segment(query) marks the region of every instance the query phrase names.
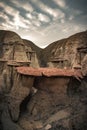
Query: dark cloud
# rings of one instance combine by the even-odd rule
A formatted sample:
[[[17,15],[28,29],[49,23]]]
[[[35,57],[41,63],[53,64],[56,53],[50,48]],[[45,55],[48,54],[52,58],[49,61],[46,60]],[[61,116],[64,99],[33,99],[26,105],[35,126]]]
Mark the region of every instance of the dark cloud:
[[[4,18],[0,17],[0,24],[4,23],[5,22],[6,22]]]
[[[73,0],[69,1],[71,0],[66,0],[67,4],[67,6],[68,4],[70,8],[77,9],[82,11],[87,14],[87,0],[75,0],[71,1]]]
[[[0,12],[4,11],[4,8],[2,7],[0,7]]]

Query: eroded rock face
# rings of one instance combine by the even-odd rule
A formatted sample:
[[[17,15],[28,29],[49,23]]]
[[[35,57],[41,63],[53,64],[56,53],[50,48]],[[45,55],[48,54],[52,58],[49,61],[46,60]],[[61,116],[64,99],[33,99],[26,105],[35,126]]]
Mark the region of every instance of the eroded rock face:
[[[34,87],[38,90],[35,95],[32,96],[28,104],[27,105],[27,110],[25,114],[23,115],[21,115],[21,119],[19,119],[19,123],[22,128],[24,129],[28,129],[32,130],[33,129],[37,129],[37,127],[41,129],[48,129],[48,126],[51,126],[53,122],[54,124],[56,120],[57,121],[58,121],[64,118],[66,118],[70,116],[69,97],[68,99],[67,90],[68,84],[70,81],[70,76],[71,78],[74,73],[71,73],[73,72],[68,70],[64,71],[59,69],[50,69],[44,68],[36,69],[36,70],[31,68],[32,69],[24,67],[17,67],[18,73],[28,75],[32,74],[34,73],[38,75],[39,77],[36,77],[34,81]],[[68,126],[69,128],[69,124],[68,122]],[[32,71],[30,70],[33,70],[33,73],[32,72]],[[38,124],[39,126],[35,125]],[[64,76],[65,74],[66,76],[66,77]],[[65,110],[60,110],[63,109]],[[39,73],[37,73],[38,71]],[[41,74],[39,75],[37,74]]]
[[[35,86],[33,87],[36,87],[38,91],[37,91],[35,95],[31,97],[31,99],[27,106],[27,112],[26,114],[21,116],[21,119],[19,119],[19,123],[22,128],[26,130],[39,129],[43,130],[48,129],[48,124],[52,125],[52,123],[63,118],[67,118],[68,117],[70,113],[67,109],[63,111],[61,111],[61,109],[65,109],[68,105],[68,100],[69,100],[67,96],[67,85],[69,82],[70,78],[54,77],[39,77],[35,79],[36,81],[34,82]]]
[[[36,88],[45,92],[49,94],[50,94],[51,98],[52,96],[53,101],[52,101],[55,105],[53,106],[59,105],[63,106],[61,105],[64,104],[62,105],[67,104],[67,84],[69,83],[70,79],[70,77],[65,77],[61,76],[63,77],[42,77],[38,79],[36,79],[35,86]]]
[[[70,128],[71,130],[75,130],[73,129],[78,130],[78,129],[81,130],[85,130],[87,127],[87,119],[86,121],[87,115],[87,77],[84,77],[81,82],[77,81],[77,83],[74,79],[74,83],[72,80],[72,85],[71,85],[72,87],[69,86],[71,89],[69,92],[73,92],[74,93],[70,94],[70,98],[71,110],[71,114],[70,125],[71,123]],[[75,88],[72,88],[74,87],[75,85]]]
[[[0,33],[0,73],[2,80],[3,83],[3,80],[6,87],[4,88],[9,89],[6,91],[9,91],[13,85],[14,84],[15,67],[20,66],[31,66],[36,65],[34,66],[39,66],[37,56],[36,58],[36,53],[32,50],[30,46],[25,45],[23,41],[20,37],[20,36],[15,33],[14,32],[1,30]],[[32,54],[33,52],[35,53],[33,54]]]
[[[0,31],[0,49],[1,47],[0,56],[0,129],[3,130],[86,130],[87,126],[87,74],[86,70],[87,66],[87,52],[83,50],[85,49],[86,51],[87,45],[86,41],[87,37],[87,31],[73,36],[67,39],[59,41],[58,44],[56,42],[48,47],[44,50],[39,50],[39,53],[36,55],[35,51],[36,47],[32,47],[27,45],[18,35],[12,32],[8,31]],[[32,66],[38,69],[39,65],[47,67],[47,63],[49,67],[72,68],[76,64],[80,64],[82,68],[82,72],[84,77],[79,80],[79,82],[76,78],[62,77],[49,77],[49,78],[45,75],[39,76],[37,79],[37,76],[27,76],[18,74],[15,68],[19,66]],[[25,107],[21,113],[20,111],[23,102]],[[32,87],[36,87],[33,90],[33,94],[32,91]],[[39,62],[38,59],[38,55],[39,57]],[[38,53],[38,47],[37,50]]]
[[[87,54],[86,54],[83,60],[82,65],[82,71],[83,75],[87,75]]]
[[[80,50],[82,51],[78,51],[78,48],[87,48],[87,31],[83,32],[82,32],[74,35],[66,39],[61,40],[53,43],[51,44],[43,50],[43,55],[42,53],[43,60],[48,66],[49,67],[67,68],[74,68],[72,67],[76,64],[80,64],[78,63],[82,64],[83,59],[87,53],[87,50],[84,54],[84,51]]]
[[[25,79],[21,79],[23,82],[20,81],[15,70],[16,67],[19,66],[30,66],[32,55],[29,59],[30,53],[28,56],[26,50],[26,46],[24,44],[23,40],[15,33],[14,32],[1,30],[0,33],[0,98],[4,97],[3,98],[3,100],[6,96],[6,105],[9,110],[10,113],[8,113],[11,117],[10,116],[11,120],[17,121],[19,117],[20,109],[20,105],[22,101],[22,99],[23,101],[28,94],[29,96],[30,90],[32,83],[29,88],[27,85],[27,81],[26,84],[26,85],[24,85],[25,83],[22,83],[25,82],[26,78]],[[36,58],[34,54],[33,59],[33,65],[36,62],[35,59]],[[5,111],[3,107],[0,108],[2,109],[0,112]],[[30,51],[32,51],[31,47],[27,49]],[[32,82],[33,82],[32,80],[31,78],[31,83]],[[3,106],[3,103],[0,105]],[[29,82],[30,82],[30,81],[28,78]],[[5,118],[4,115],[3,118]],[[3,102],[5,102],[4,100]],[[16,130],[16,127],[15,128]]]
[[[54,78],[53,82],[51,78],[45,78],[44,76],[44,78],[40,80],[35,80],[37,81],[37,85],[36,85],[38,89],[37,93],[33,96],[27,106],[27,114],[26,112],[24,116],[23,114],[19,120],[19,123],[22,128],[26,130],[38,129],[43,130],[49,129],[50,130],[60,129],[65,130],[83,130],[87,128],[87,120],[86,122],[87,114],[87,110],[86,112],[87,106],[86,102],[87,98],[87,91],[86,93],[87,87],[87,77],[83,78],[81,82],[77,80],[72,78],[70,80],[68,79],[62,78],[58,79],[62,81],[63,82],[58,82],[59,81]],[[56,82],[58,85],[59,86],[55,86]]]
[[[36,46],[32,43],[30,41],[24,40],[23,40],[26,48],[26,52],[27,54],[28,60],[32,61],[31,62],[30,66],[36,68],[40,67],[40,60],[38,55],[40,48]]]
[[[11,114],[12,119],[13,121],[17,121],[19,118],[20,110],[20,106],[22,102],[29,94],[33,85],[34,77],[29,76],[31,77],[29,77],[20,75],[21,76],[17,75],[15,79],[16,79],[16,80],[10,92],[8,101],[9,103],[8,107],[9,105],[9,110]]]
[[[57,78],[53,77],[47,78],[48,77],[43,77],[39,79],[40,80],[36,82],[39,82],[34,84],[38,84],[36,86],[37,89],[39,89],[37,93],[36,94],[33,98],[35,98],[36,100],[38,99],[38,102],[36,101],[34,109],[38,112],[36,113],[37,117],[38,115],[42,117],[43,119],[45,115],[46,118],[46,115],[44,114],[51,115],[48,113],[52,112],[51,113],[54,111],[56,111],[57,107],[55,106],[59,106],[58,109],[62,108],[64,104],[66,107],[67,103],[67,99],[68,101],[67,94],[67,85],[69,82],[69,78],[55,77]],[[30,108],[33,106],[29,105],[28,108],[30,107]],[[32,114],[33,114],[33,108],[32,110]],[[40,105],[43,107],[39,107]],[[37,108],[38,106],[39,108],[38,110]],[[40,97],[42,98],[39,99],[39,97]],[[35,97],[35,96],[38,97],[36,98]],[[30,112],[31,114],[31,111],[29,111]],[[44,112],[43,110],[44,108]],[[42,110],[39,110],[40,109]],[[48,112],[45,112],[46,111]],[[41,116],[42,115],[44,116]]]

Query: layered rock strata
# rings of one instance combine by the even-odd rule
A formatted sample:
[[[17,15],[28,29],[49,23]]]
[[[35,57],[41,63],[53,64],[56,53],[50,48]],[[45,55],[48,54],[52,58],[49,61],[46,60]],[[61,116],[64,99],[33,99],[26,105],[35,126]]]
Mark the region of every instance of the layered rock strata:
[[[35,79],[33,84],[36,89],[39,90],[34,94],[36,95],[32,96],[30,101],[27,106],[27,114],[26,112],[24,116],[23,114],[19,120],[19,124],[22,128],[26,130],[29,129],[29,130],[36,129],[45,129],[45,128],[49,123],[51,124],[56,121],[61,120],[61,119],[69,117],[70,113],[69,108],[67,109],[69,101],[67,94],[68,83],[70,82],[71,77],[82,78],[82,75],[80,71],[75,70],[71,70],[53,69],[42,68],[38,69],[34,69],[26,67],[19,67],[18,66],[17,71],[20,75],[25,75],[29,77],[29,75],[33,76],[35,74],[37,75]],[[57,115],[59,114],[60,116],[58,119]],[[66,116],[62,116],[63,112],[65,115]],[[66,109],[63,111],[61,111],[61,109]],[[53,113],[56,116],[52,116]],[[39,75],[36,74],[38,74],[39,71]],[[57,113],[58,111],[59,113]],[[51,116],[53,117],[50,117]]]
[[[54,43],[50,45],[46,48],[44,50],[39,48],[27,41],[21,39],[16,33],[8,31],[0,31],[0,129],[3,130],[61,130],[86,130],[87,126],[87,41],[87,31],[74,35],[68,38]],[[39,68],[39,66],[49,67],[51,68]],[[29,66],[33,67],[35,68],[29,68]]]

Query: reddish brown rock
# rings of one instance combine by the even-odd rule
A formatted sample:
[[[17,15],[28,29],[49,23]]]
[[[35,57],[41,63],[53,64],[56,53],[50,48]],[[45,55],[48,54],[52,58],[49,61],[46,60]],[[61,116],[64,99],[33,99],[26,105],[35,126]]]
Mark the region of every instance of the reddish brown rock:
[[[31,76],[42,76],[42,72],[38,69],[37,69],[30,67],[17,67],[16,70],[17,68],[17,73],[24,75]]]

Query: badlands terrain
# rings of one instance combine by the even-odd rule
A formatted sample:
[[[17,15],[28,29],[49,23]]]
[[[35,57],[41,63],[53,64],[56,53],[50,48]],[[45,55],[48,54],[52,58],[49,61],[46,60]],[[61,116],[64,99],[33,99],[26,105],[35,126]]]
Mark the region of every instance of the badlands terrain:
[[[15,32],[0,30],[0,130],[87,130],[87,31],[81,32],[62,40],[56,41],[48,46],[46,48],[42,49],[36,46],[33,42],[23,39],[17,34]]]

